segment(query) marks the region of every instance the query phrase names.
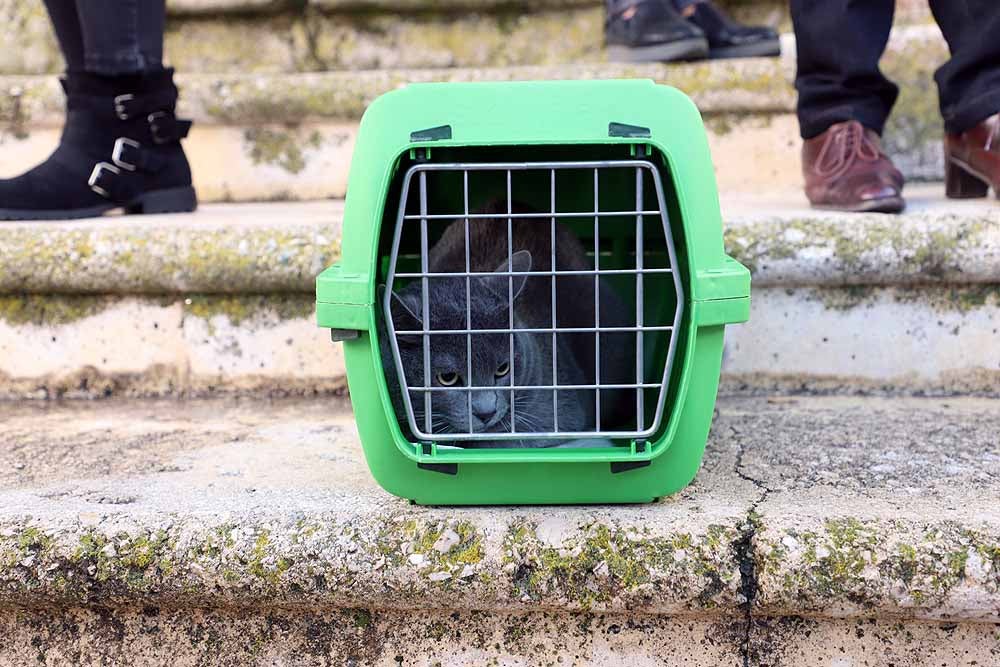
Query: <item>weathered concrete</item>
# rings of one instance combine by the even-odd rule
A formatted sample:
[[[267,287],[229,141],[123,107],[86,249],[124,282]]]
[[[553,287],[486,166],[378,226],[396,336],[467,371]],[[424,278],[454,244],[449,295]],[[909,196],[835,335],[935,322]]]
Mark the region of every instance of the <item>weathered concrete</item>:
[[[755,508],[756,608],[771,615],[798,614],[840,617],[868,616],[1000,622],[1000,405],[997,401],[908,399],[770,398],[765,409],[758,401],[725,403],[724,419],[732,428],[732,437],[742,441],[741,474],[756,481],[765,494]]]
[[[469,665],[501,665],[513,667],[570,666],[618,667],[624,663],[638,667],[678,664],[700,667],[743,664],[737,639],[743,635],[743,620],[722,621],[648,616],[579,614],[422,611],[418,613],[363,609],[315,611],[225,609],[181,610],[148,607],[132,609],[0,612],[0,631],[7,641],[0,648],[0,665],[48,664],[99,665],[206,665],[233,666],[286,664],[307,666],[348,665],[354,667],[461,667]],[[972,655],[989,655],[973,643]]]
[[[339,394],[345,390],[344,364],[341,348],[330,343],[328,332],[315,326],[313,295],[295,293],[216,295],[192,294],[175,297],[35,296],[0,297],[4,313],[0,320],[0,399],[92,398],[113,395],[140,396],[197,396],[217,394],[294,395]]]
[[[406,0],[400,3],[383,0],[325,0],[309,3],[304,0],[174,0],[168,3],[165,50],[170,62],[182,71],[201,72],[238,71],[299,71],[385,67],[482,66],[570,63],[582,59],[599,60],[602,53],[604,5],[600,0]],[[45,8],[32,0],[0,0],[0,38],[6,47],[0,54],[0,74],[58,73],[64,66]],[[737,7],[736,16],[789,29],[783,13],[773,1]]]
[[[97,396],[109,393],[138,396],[258,391],[279,394],[342,391],[344,371],[339,351],[311,319],[314,274],[338,258],[342,202],[322,203],[205,206],[194,216],[123,217],[68,223],[29,223],[0,225],[0,353],[0,394],[7,397]],[[723,381],[728,390],[1000,395],[1000,348],[995,344],[1000,326],[1000,208],[990,201],[946,203],[935,185],[911,189],[911,211],[899,217],[849,216],[808,210],[797,193],[782,200],[738,196],[723,198],[729,251],[754,271],[751,322],[729,329]]]
[[[203,124],[252,124],[265,123],[296,124],[312,120],[357,120],[375,97],[408,83],[448,81],[496,81],[630,78],[651,79],[680,88],[691,96],[705,113],[742,111],[769,112],[791,110],[795,96],[787,81],[789,72],[780,60],[763,59],[730,60],[725,66],[710,62],[675,65],[654,64],[642,65],[599,63],[537,67],[457,68],[312,72],[275,75],[182,73],[177,79],[182,91],[179,111]],[[0,80],[0,123],[28,128],[59,127],[63,119],[63,98],[56,77],[2,76]]]
[[[219,52],[221,60],[203,68],[194,63],[181,68],[182,112],[199,121],[188,145],[200,194],[205,201],[303,199],[343,196],[358,118],[374,97],[412,81],[455,81],[642,77],[673,85],[690,94],[705,114],[720,188],[739,191],[797,187],[801,181],[792,84],[794,39],[785,38],[786,58],[673,65],[634,66],[599,63],[598,45],[586,46],[593,58],[575,52],[565,65],[548,50],[559,44],[588,45],[583,35],[599,35],[597,14],[578,25],[560,14],[549,23],[559,37],[525,32],[516,26],[529,23],[535,31],[549,24],[523,17],[493,42],[478,28],[452,21],[438,33],[394,19],[372,18],[375,41],[350,38],[332,18],[314,17],[309,30],[270,24],[259,38],[239,34],[238,44]],[[937,28],[920,26],[897,30],[884,61],[885,68],[901,85],[903,94],[885,136],[886,146],[908,177],[940,178],[943,172],[940,147],[941,125],[934,98],[926,94],[934,66],[946,53]],[[0,177],[16,174],[21,166],[41,161],[55,145],[63,115],[61,91],[53,77],[9,76],[0,78],[0,144],[12,158],[0,167]],[[211,26],[179,30],[176,39],[192,41],[175,49],[195,57],[202,45],[220,43]],[[240,51],[250,49],[259,57],[301,41],[310,44],[310,54],[285,54],[272,64],[258,63]],[[436,69],[380,69],[348,72],[276,73],[287,70],[341,67],[432,67]],[[449,66],[486,64],[557,63],[546,66],[454,68]],[[233,70],[241,74],[192,74],[200,70]],[[230,30],[243,19],[229,19],[217,30]],[[429,41],[426,49],[409,47]],[[338,57],[354,59],[338,65]]]
[[[79,221],[7,223],[0,225],[0,251],[5,259],[0,276],[0,293],[76,293],[157,294],[191,292],[232,293],[313,290],[315,273],[339,258],[343,201],[204,206],[194,215],[131,216]],[[978,300],[954,302],[958,311],[987,302],[990,285],[1000,284],[1000,207],[990,199],[963,201],[945,200],[941,183],[908,188],[908,211],[898,216],[847,214],[809,209],[801,193],[793,191],[766,195],[723,193],[722,201],[727,251],[751,269],[755,288],[800,288],[964,286],[985,290]],[[848,290],[840,307],[850,307],[849,296],[861,304],[868,293],[864,290]]]
[[[202,202],[300,201],[345,197],[348,173],[357,132],[357,122],[310,122],[295,126],[274,125],[248,126],[196,125],[184,146],[193,166],[194,185]],[[795,121],[789,114],[767,118],[727,116],[710,121],[708,129],[719,187],[724,191],[747,192],[795,182],[799,179],[798,146]],[[50,128],[31,132],[25,139],[0,139],[0,147],[12,160],[0,162],[0,177],[10,177],[20,173],[22,164],[33,164],[46,158],[57,144],[61,130]],[[751,166],[743,158],[749,153],[759,156]],[[784,134],[784,139],[776,143],[775,134]]]
[[[906,188],[907,209],[902,215],[854,214],[812,210],[799,191],[771,191],[762,195],[722,193],[727,250],[752,270],[755,287],[779,287],[906,286],[932,284],[968,285],[1000,283],[1000,205],[991,199],[957,201],[944,199],[942,184],[922,184]]]
[[[656,505],[596,508],[419,508],[381,493],[366,472],[349,415],[338,402],[151,402],[0,406],[0,635],[0,665],[41,658],[50,664],[116,662],[259,664],[276,661],[367,665],[550,664],[635,664],[888,665],[993,664],[1000,652],[1000,438],[1000,402],[987,400],[808,398],[721,398],[703,469],[690,488]]]
[[[366,471],[349,411],[342,402],[328,399],[305,403],[215,402],[104,403],[61,406],[0,405],[3,422],[0,509],[0,603],[34,607],[41,599],[60,604],[256,604],[264,597],[273,605],[520,610],[637,610],[673,614],[740,609],[739,562],[733,545],[757,488],[734,475],[735,451],[731,446],[716,447],[696,485],[667,502],[634,508],[442,509],[416,508],[379,490]]]
[[[185,143],[186,152],[192,164],[194,184],[201,202],[241,202],[319,200],[345,196],[348,171],[357,131],[357,123],[309,123],[293,126],[258,125],[251,127],[208,125],[196,125]],[[0,138],[0,148],[6,157],[0,164],[0,178],[14,176],[24,170],[21,165],[38,163],[46,158],[57,145],[61,129],[45,129],[32,132],[23,140]]]
[[[127,216],[70,222],[18,222],[0,225],[0,256],[4,257],[0,277],[0,293],[87,293],[110,294],[255,293],[305,292],[312,290],[316,274],[339,258],[343,201],[287,205],[212,205],[190,215]]]

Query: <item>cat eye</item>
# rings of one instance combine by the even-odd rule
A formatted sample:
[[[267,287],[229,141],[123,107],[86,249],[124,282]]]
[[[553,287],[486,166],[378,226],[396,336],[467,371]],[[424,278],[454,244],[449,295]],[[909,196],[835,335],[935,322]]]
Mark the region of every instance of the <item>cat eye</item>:
[[[510,372],[510,366],[508,362],[504,362],[497,368],[495,372],[495,376],[499,378],[504,377]]]
[[[439,384],[443,386],[453,386],[457,384],[460,378],[459,374],[452,372],[444,372],[436,374],[436,378]]]

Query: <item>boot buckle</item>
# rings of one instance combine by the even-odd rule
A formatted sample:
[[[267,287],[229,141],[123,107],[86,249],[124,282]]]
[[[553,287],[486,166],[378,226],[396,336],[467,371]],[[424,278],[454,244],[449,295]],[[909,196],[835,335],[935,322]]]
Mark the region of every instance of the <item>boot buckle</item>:
[[[131,172],[136,170],[137,166],[134,162],[129,162],[124,159],[123,154],[127,148],[135,150],[141,148],[140,143],[126,137],[120,137],[116,139],[112,155],[112,161],[116,166]]]
[[[114,165],[107,162],[98,162],[95,166],[88,180],[88,185],[92,191],[105,198],[110,199],[112,198],[108,190],[102,187],[99,183],[105,171],[115,175],[120,174],[120,170]]]
[[[114,98],[114,106],[116,115],[120,120],[125,121],[130,118],[126,104],[134,99],[134,94],[122,94],[124,95],[119,95]]]

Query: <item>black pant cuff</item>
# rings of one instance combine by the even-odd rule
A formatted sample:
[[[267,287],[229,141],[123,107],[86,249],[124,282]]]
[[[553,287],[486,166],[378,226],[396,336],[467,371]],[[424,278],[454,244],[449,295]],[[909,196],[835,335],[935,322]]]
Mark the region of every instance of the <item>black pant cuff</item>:
[[[942,112],[945,130],[948,134],[960,134],[969,130],[1000,111],[1000,90],[995,90],[962,103],[955,108]]]
[[[885,126],[886,116],[880,111],[857,106],[845,106],[836,109],[832,109],[819,114],[813,113],[804,113],[800,110],[798,114],[801,137],[806,140],[813,138],[825,132],[834,124],[850,121],[857,121],[866,127],[881,135]]]

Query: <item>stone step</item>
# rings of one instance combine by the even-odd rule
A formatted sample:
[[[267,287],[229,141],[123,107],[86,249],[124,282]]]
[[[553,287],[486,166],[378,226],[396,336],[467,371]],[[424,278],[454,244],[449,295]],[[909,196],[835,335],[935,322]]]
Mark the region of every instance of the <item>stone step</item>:
[[[181,71],[296,71],[331,68],[336,69],[569,63],[600,54],[605,9],[601,0],[407,0],[398,3],[386,0],[179,0],[169,3],[165,54]],[[0,55],[0,74],[59,73],[64,66],[44,9],[32,0],[0,0],[0,38],[8,46]],[[786,4],[775,0],[719,1],[741,20],[791,30]],[[927,24],[931,22],[926,1],[898,2],[897,25]]]
[[[0,398],[191,395],[224,393],[281,395],[343,392],[344,372],[340,348],[313,322],[313,276],[339,257],[341,202],[207,205],[194,215],[110,218],[92,221],[0,224]],[[1000,396],[1000,207],[994,201],[945,201],[938,183],[909,189],[910,211],[900,216],[838,214],[808,210],[798,193],[770,197],[729,195],[723,198],[727,247],[754,275],[751,321],[729,329],[722,385],[729,391],[978,394]]]
[[[0,664],[248,664],[451,665],[628,664],[751,665],[805,664],[991,665],[1000,649],[1000,518],[995,500],[1000,490],[1000,401],[987,399],[721,398],[700,474],[691,486],[670,499],[644,506],[593,507],[423,508],[389,496],[376,487],[365,466],[348,406],[335,400],[70,403],[42,409],[27,403],[0,407],[0,633]]]
[[[672,65],[637,66],[590,62],[568,65],[299,73],[295,74],[190,74],[179,77],[183,92],[181,111],[198,122],[186,144],[192,162],[196,186],[203,201],[301,200],[344,196],[358,120],[366,107],[376,96],[410,82],[445,81],[647,78],[677,87],[693,97],[705,116],[721,191],[750,191],[798,186],[800,179],[798,130],[794,115],[794,41],[787,38],[785,58]],[[886,146],[908,178],[943,178],[940,122],[934,96],[927,95],[935,65],[947,50],[936,27],[913,27],[896,30],[883,66],[902,86],[900,101],[886,134]],[[44,159],[58,141],[64,102],[55,77],[0,76],[0,141],[5,159],[0,162],[0,177],[9,177]]]

